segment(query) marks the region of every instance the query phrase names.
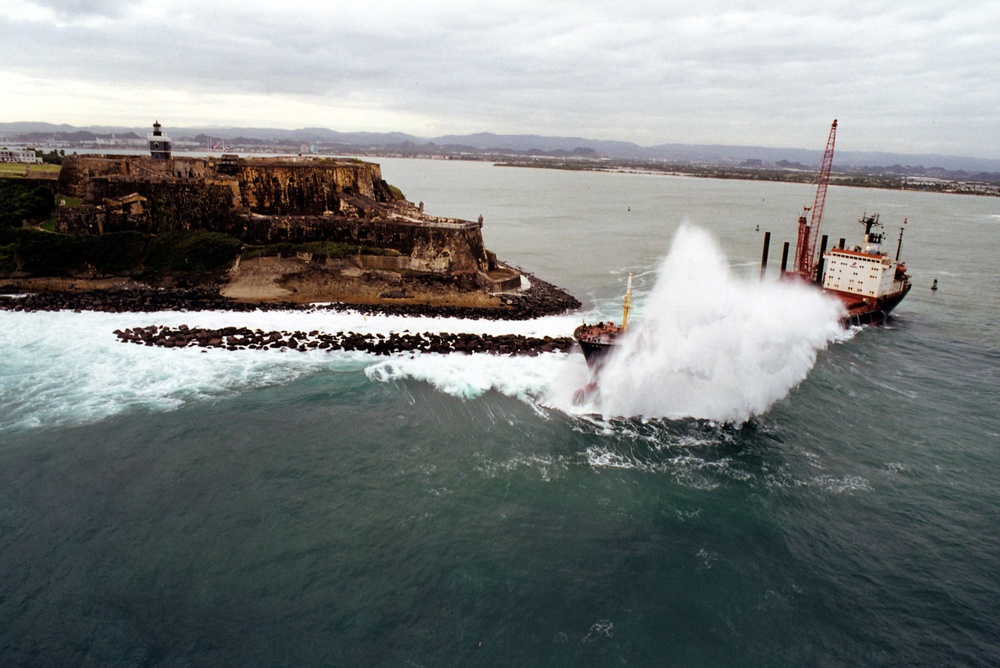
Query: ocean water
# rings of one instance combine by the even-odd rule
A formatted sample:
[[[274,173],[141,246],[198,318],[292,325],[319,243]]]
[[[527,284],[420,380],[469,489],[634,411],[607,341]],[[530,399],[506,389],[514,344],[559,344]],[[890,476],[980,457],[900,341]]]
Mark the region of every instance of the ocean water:
[[[478,162],[385,160],[382,174],[432,213],[473,219],[483,213],[487,246],[505,259],[573,292],[586,304],[580,313],[515,323],[317,313],[0,313],[0,664],[14,666],[465,666],[988,666],[1000,663],[1000,489],[995,481],[1000,459],[1000,199],[831,187],[823,232],[856,243],[861,213],[879,211],[892,249],[906,217],[902,251],[915,285],[886,327],[839,331],[834,306],[774,281],[782,240],[794,241],[795,220],[814,190],[802,185],[501,168]],[[387,358],[351,353],[155,349],[117,342],[113,330],[150,324],[342,331],[455,331],[565,336],[582,320],[617,319],[628,273],[635,279],[632,339],[587,404],[571,401],[589,375],[580,353],[524,357],[408,355]],[[769,276],[758,280],[763,231],[773,232]]]

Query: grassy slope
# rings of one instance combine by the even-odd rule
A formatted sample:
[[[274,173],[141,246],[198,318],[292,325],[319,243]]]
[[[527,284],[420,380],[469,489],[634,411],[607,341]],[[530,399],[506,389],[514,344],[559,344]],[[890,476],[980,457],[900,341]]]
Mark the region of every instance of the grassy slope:
[[[44,173],[54,173],[58,174],[61,168],[59,165],[45,164],[40,164],[30,165],[19,163],[0,163],[0,178],[20,178],[26,175],[29,165],[33,172]]]

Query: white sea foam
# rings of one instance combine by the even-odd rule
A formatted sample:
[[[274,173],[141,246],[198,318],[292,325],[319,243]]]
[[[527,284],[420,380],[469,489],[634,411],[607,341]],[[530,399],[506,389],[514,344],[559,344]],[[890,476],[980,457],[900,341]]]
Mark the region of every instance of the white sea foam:
[[[535,357],[506,357],[488,354],[415,354],[407,356],[396,356],[377,361],[366,368],[365,373],[370,379],[381,381],[412,379],[426,382],[443,392],[456,397],[472,399],[492,390],[533,403],[544,388],[561,375],[561,370],[568,362],[569,355],[563,354],[548,354]]]
[[[656,284],[645,303],[643,311],[609,357],[599,377],[599,390],[583,408],[607,416],[630,416],[674,419],[688,417],[736,424],[765,412],[807,376],[820,349],[846,335],[839,324],[842,305],[811,287],[787,281],[762,281],[733,275],[715,241],[705,231],[685,224],[678,230],[669,253],[661,265]]]
[[[492,388],[530,402],[569,354],[545,355],[534,358],[510,358],[487,355],[416,355],[385,358],[358,352],[282,352],[275,350],[169,349],[120,343],[113,332],[117,329],[153,325],[217,328],[231,326],[262,330],[378,333],[405,332],[515,334],[530,336],[564,336],[571,332],[575,318],[555,317],[516,322],[392,316],[368,316],[353,312],[315,311],[276,311],[243,313],[222,311],[137,313],[3,312],[0,320],[0,429],[90,423],[131,409],[170,410],[187,403],[289,382],[301,376],[333,368],[368,369],[368,377],[375,381],[411,378],[427,382],[453,396],[473,398]]]
[[[278,356],[267,352],[249,351],[248,355],[227,355],[225,350],[170,350],[119,343],[113,330],[146,323],[178,324],[195,314],[6,313],[0,317],[0,347],[4,351],[0,365],[0,428],[15,426],[51,426],[95,421],[131,408],[169,410],[189,401],[226,394],[244,388],[286,382],[315,364],[303,356]]]
[[[820,349],[843,334],[838,324],[839,305],[807,287],[733,277],[721,252],[705,231],[682,226],[628,335],[601,375],[599,393],[590,404],[574,405],[573,394],[589,381],[589,371],[580,353],[509,357],[483,354],[402,354],[386,358],[358,352],[282,352],[275,350],[168,349],[119,343],[113,330],[152,325],[216,328],[231,326],[262,330],[378,333],[413,332],[567,337],[580,320],[579,316],[555,316],[521,322],[392,316],[367,316],[354,312],[325,311],[102,313],[3,313],[0,317],[0,429],[91,422],[131,409],[169,410],[187,403],[282,383],[331,368],[363,370],[372,382],[420,381],[456,398],[474,399],[492,390],[519,399],[540,410],[555,409],[570,414],[657,418],[698,418],[721,422],[740,422],[764,412],[807,375]]]

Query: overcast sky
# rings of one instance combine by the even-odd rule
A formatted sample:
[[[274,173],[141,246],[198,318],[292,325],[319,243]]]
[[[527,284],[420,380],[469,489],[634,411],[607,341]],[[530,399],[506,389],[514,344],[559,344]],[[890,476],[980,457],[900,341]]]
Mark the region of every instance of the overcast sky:
[[[831,120],[839,118],[838,149],[1000,158],[1000,0],[673,1],[431,0],[276,1],[265,0],[0,0],[0,121],[46,121],[55,123],[145,126],[158,118],[166,128],[201,125],[296,128],[320,126],[343,131],[402,131],[425,137],[480,132],[557,135],[632,141],[645,146],[676,142],[823,148]]]

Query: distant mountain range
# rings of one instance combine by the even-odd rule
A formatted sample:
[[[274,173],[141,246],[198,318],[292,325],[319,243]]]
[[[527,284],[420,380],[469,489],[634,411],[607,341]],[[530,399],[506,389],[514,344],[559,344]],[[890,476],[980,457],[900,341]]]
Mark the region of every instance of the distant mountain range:
[[[214,141],[237,147],[296,147],[307,145],[323,149],[350,152],[463,155],[502,155],[566,157],[729,165],[758,161],[766,165],[795,163],[808,168],[817,168],[822,158],[822,150],[746,146],[667,144],[646,147],[630,142],[568,137],[482,133],[424,138],[398,132],[340,132],[324,128],[307,128],[288,130],[270,128],[189,127],[165,129],[176,145],[190,144],[204,146]],[[0,141],[36,143],[42,145],[56,143],[83,144],[89,142],[116,140],[143,140],[149,128],[97,126],[80,127],[33,122],[0,123]],[[987,159],[931,154],[910,155],[880,152],[838,151],[834,168],[934,168],[971,173],[1000,173],[1000,159]]]

